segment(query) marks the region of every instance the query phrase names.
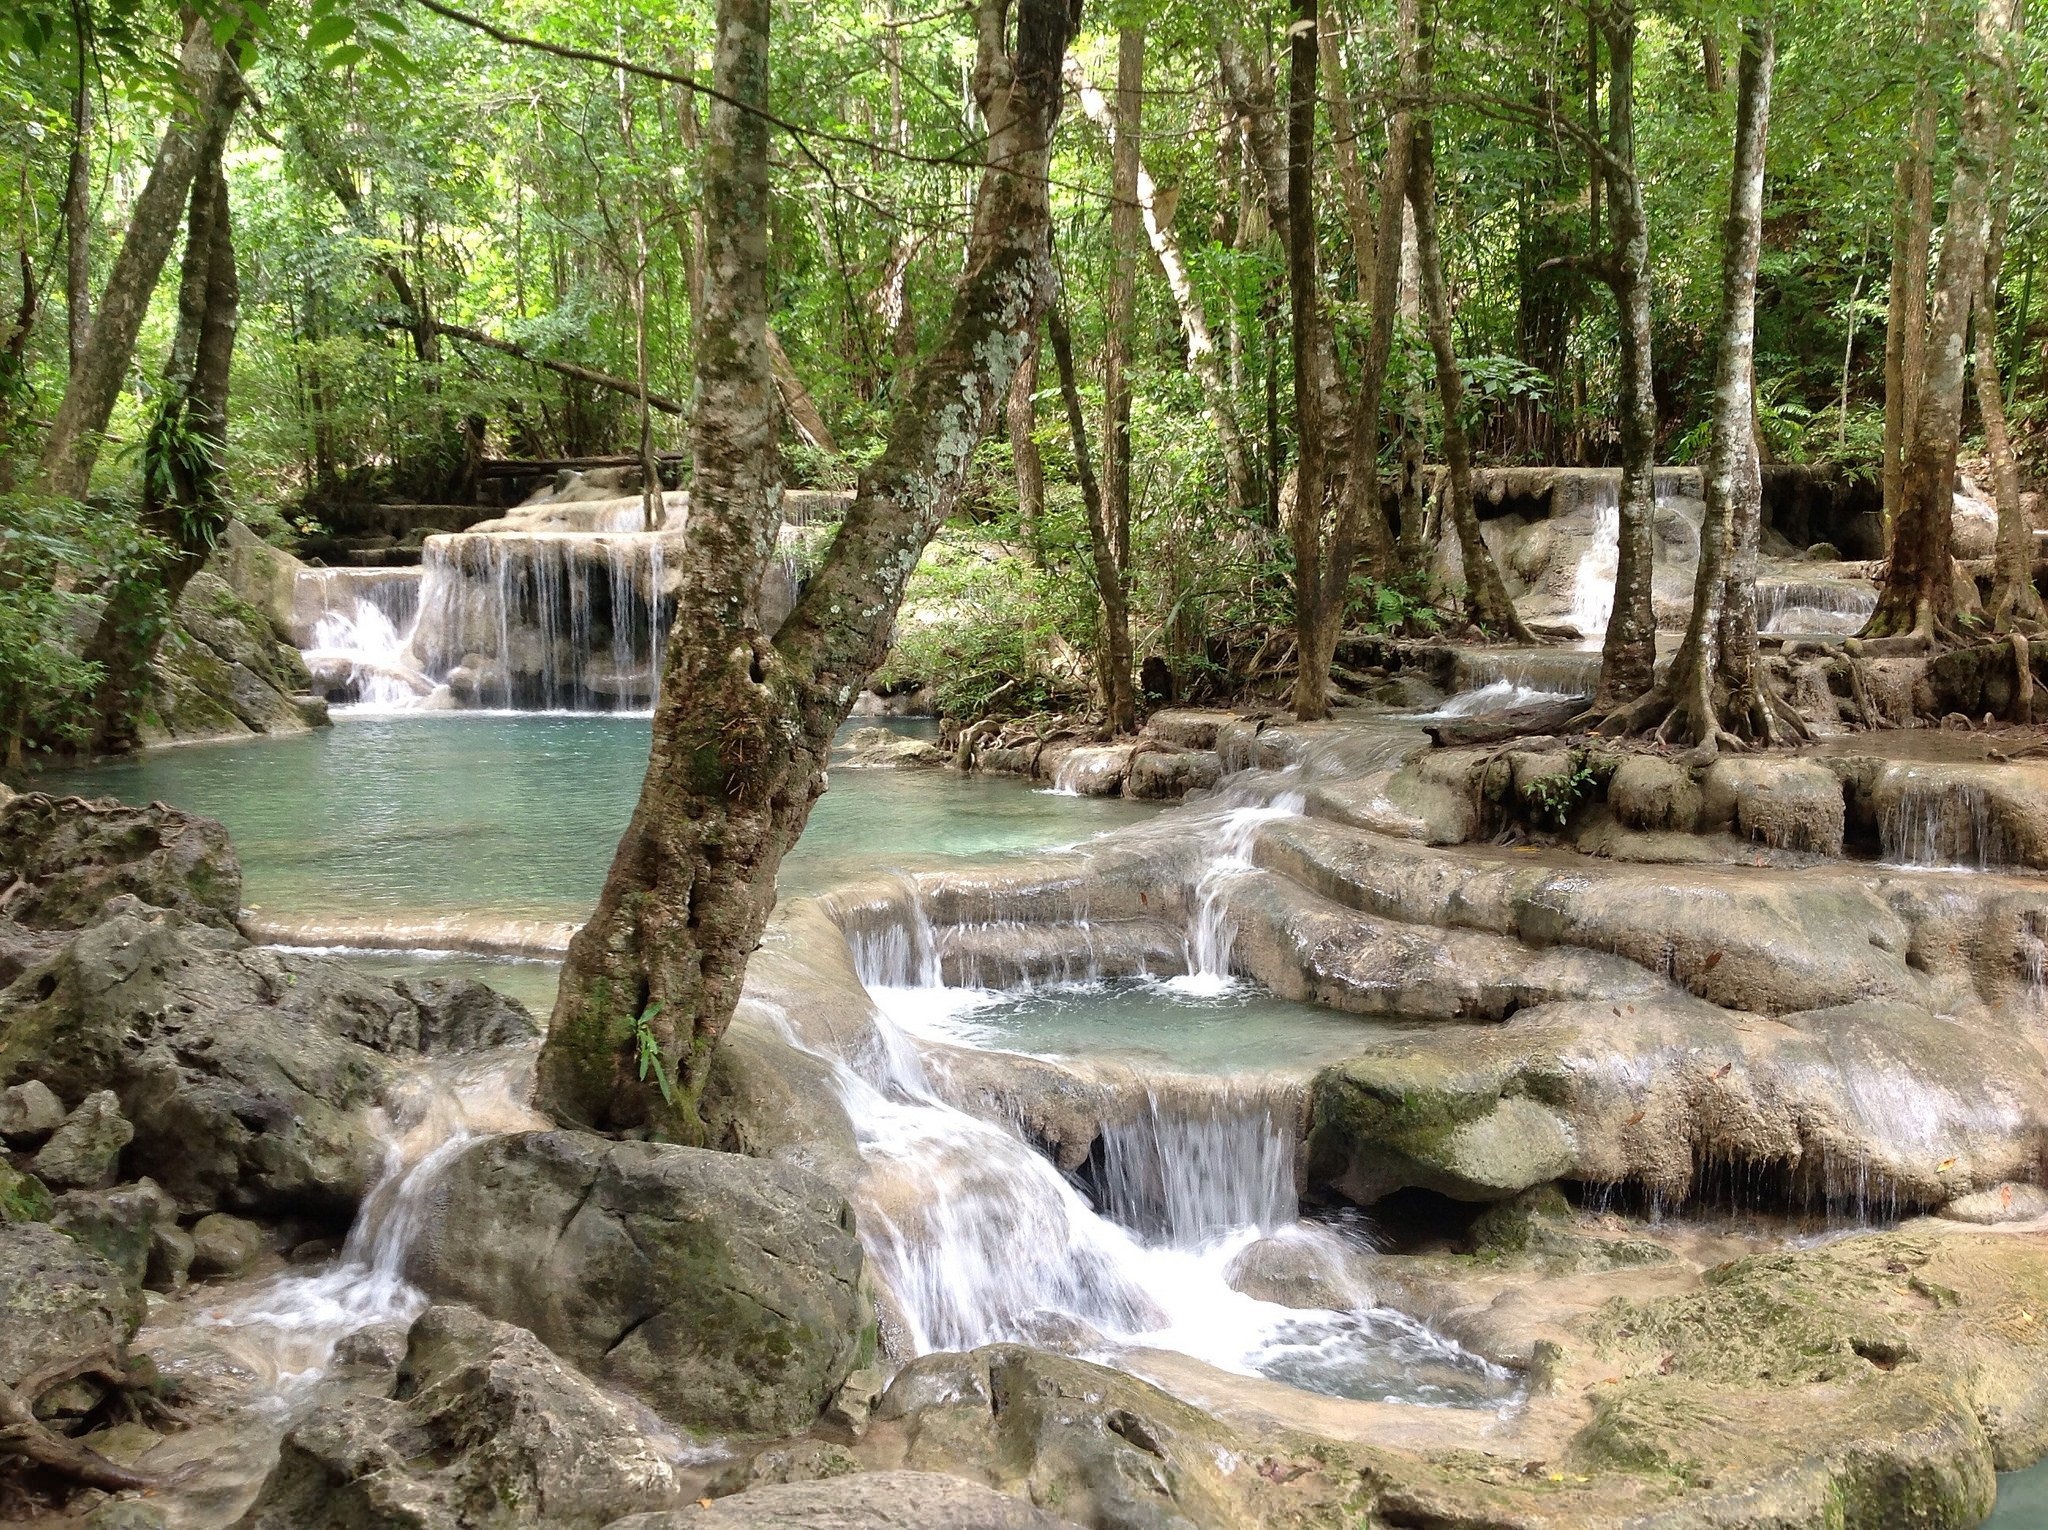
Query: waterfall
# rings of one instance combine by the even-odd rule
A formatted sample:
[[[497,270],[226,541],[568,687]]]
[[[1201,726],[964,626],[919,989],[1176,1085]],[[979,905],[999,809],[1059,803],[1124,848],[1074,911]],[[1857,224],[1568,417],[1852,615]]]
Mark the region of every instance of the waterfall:
[[[1157,1089],[1148,1091],[1144,1110],[1134,1121],[1110,1125],[1102,1133],[1104,1210],[1112,1220],[1151,1242],[1191,1250],[1248,1227],[1270,1235],[1297,1221],[1293,1132],[1275,1119],[1276,1100],[1228,1088],[1222,1093],[1200,1093],[1189,1099],[1162,1099]]]
[[[1828,581],[1774,580],[1758,583],[1758,630],[1772,634],[1853,634],[1860,631],[1877,605],[1876,590],[1863,586]]]
[[[1881,811],[1879,825],[1883,860],[1897,865],[1979,870],[2010,863],[2013,856],[1989,795],[1979,786],[1942,780],[1921,782],[1908,766],[1903,786]]]
[[[404,1259],[424,1225],[430,1187],[454,1158],[479,1137],[512,1131],[547,1129],[550,1123],[527,1106],[535,1052],[519,1047],[451,1070],[424,1068],[407,1095],[379,1117],[386,1139],[385,1171],[362,1204],[336,1260],[311,1274],[279,1274],[196,1314],[197,1324],[239,1331],[271,1369],[273,1382],[281,1392],[318,1378],[330,1364],[337,1344],[352,1334],[383,1323],[408,1323],[427,1307],[427,1298],[403,1277]]]
[[[1301,815],[1307,804],[1302,792],[1284,789],[1264,804],[1231,808],[1223,814],[1217,830],[1214,852],[1195,880],[1193,910],[1186,938],[1188,957],[1186,974],[1169,980],[1168,986],[1190,997],[1217,997],[1237,986],[1230,962],[1237,931],[1228,911],[1226,894],[1231,883],[1252,866],[1252,847],[1259,827],[1274,819]]]
[[[1587,495],[1594,500],[1590,539],[1575,572],[1569,621],[1586,641],[1604,636],[1611,616],[1619,557],[1620,527],[1618,482],[1611,481],[1604,475],[1588,481]]]

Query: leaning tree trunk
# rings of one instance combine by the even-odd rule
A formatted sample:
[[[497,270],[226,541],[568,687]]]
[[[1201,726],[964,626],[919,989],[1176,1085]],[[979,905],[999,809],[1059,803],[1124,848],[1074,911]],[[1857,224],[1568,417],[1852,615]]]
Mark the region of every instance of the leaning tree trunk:
[[[1413,209],[1423,310],[1437,376],[1449,512],[1458,539],[1471,615],[1489,634],[1522,642],[1533,641],[1513,605],[1492,554],[1482,538],[1473,499],[1471,450],[1463,419],[1465,395],[1453,344],[1451,304],[1444,277],[1436,214],[1437,185],[1433,138],[1433,113],[1426,107],[1417,112],[1413,126],[1407,197]],[[1433,15],[1419,32],[1420,75],[1427,81],[1433,69]]]
[[[85,357],[90,325],[91,148],[93,115],[92,111],[90,35],[82,3],[73,7],[76,72],[71,109],[72,135],[68,159],[64,209],[65,220],[68,371],[75,374]]]
[[[87,653],[102,669],[95,697],[97,749],[123,753],[138,744],[138,723],[163,629],[150,613],[174,609],[187,584],[202,569],[229,517],[222,485],[232,353],[239,325],[239,282],[232,236],[229,190],[222,163],[230,122],[243,96],[238,86],[223,94],[191,187],[174,334],[157,412],[143,450],[142,521],[162,549],[149,580],[124,580],[109,593]]]
[[[1293,555],[1298,666],[1293,705],[1296,717],[1307,722],[1327,716],[1329,659],[1342,618],[1344,591],[1340,586],[1331,600],[1330,582],[1322,576],[1325,452],[1324,411],[1314,364],[1320,315],[1313,166],[1318,59],[1316,0],[1296,0],[1296,21],[1291,29],[1286,176],[1286,246],[1294,372],[1296,439],[1295,491],[1288,529]]]
[[[1054,357],[1089,533],[1092,574],[1103,612],[1105,636],[1100,662],[1102,686],[1113,732],[1130,732],[1134,724],[1134,703],[1131,693],[1133,656],[1130,643],[1124,567],[1118,561],[1113,531],[1105,511],[1105,497],[1094,469],[1083,407],[1078,388],[1070,331],[1057,301],[1048,308],[1046,326]],[[1120,711],[1133,719],[1119,727],[1116,721]],[[1121,677],[1121,695],[1116,686]]]
[[[1052,287],[1047,163],[1069,22],[1067,0],[980,0],[975,87],[987,129],[987,159],[967,254],[940,347],[908,380],[881,456],[865,470],[825,562],[772,638],[759,624],[758,589],[781,520],[774,490],[772,394],[762,297],[767,178],[765,125],[769,0],[721,0],[706,186],[706,316],[697,365],[706,385],[696,453],[703,497],[689,518],[683,612],[670,639],[644,787],[593,916],[572,942],[538,1071],[539,1098],[559,1119],[602,1129],[648,1128],[661,1136],[694,1141],[703,1133],[697,1109],[712,1052],[739,999],[746,964],[773,905],[775,873],[821,791],[831,737],[886,650],[893,619],[918,555],[957,501],[977,446],[994,422]]]
[[[1906,648],[1924,648],[1946,631],[1955,608],[1952,538],[1953,490],[1963,411],[1967,332],[1989,237],[1991,179],[2000,134],[1999,89],[2015,21],[2017,0],[1984,0],[1977,13],[1975,56],[1964,100],[1921,379],[1907,443],[1905,476],[1879,603],[1863,633],[1867,639],[1896,639]]]
[[[1596,706],[1610,707],[1648,692],[1654,680],[1656,631],[1652,597],[1656,419],[1652,357],[1652,291],[1647,214],[1636,159],[1634,112],[1634,59],[1638,26],[1634,0],[1619,0],[1604,13],[1603,26],[1609,54],[1609,117],[1604,166],[1612,247],[1605,275],[1616,301],[1620,378],[1618,409],[1622,456],[1619,504],[1619,546],[1613,604],[1604,640]]]
[[[128,230],[99,300],[83,353],[77,360],[43,449],[38,471],[39,487],[48,494],[81,499],[88,489],[105,430],[131,362],[143,319],[177,231],[179,210],[185,205],[224,91],[234,86],[235,72],[203,19],[191,26],[180,56],[180,97],[162,134],[150,174],[132,209]]]

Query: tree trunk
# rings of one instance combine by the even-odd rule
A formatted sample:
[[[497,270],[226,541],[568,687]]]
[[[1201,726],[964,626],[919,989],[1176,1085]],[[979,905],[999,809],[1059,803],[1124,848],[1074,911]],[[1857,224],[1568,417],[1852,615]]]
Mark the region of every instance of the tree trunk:
[[[1148,244],[1173,298],[1187,350],[1188,364],[1200,389],[1223,459],[1226,490],[1233,508],[1256,515],[1260,499],[1250,453],[1238,415],[1237,400],[1169,220],[1161,217],[1155,186],[1140,157],[1137,169],[1135,195]],[[1107,97],[1088,81],[1077,60],[1069,59],[1066,71],[1086,118],[1114,133],[1113,115]]]
[[[1989,237],[1991,180],[2000,136],[2000,86],[2015,25],[2016,0],[1984,0],[1978,11],[1971,77],[1961,106],[1959,134],[1917,400],[1909,423],[1903,488],[1879,603],[1864,631],[1868,638],[1901,637],[1913,648],[1929,645],[1954,613],[1952,542],[1953,489],[1963,410],[1967,331]]]
[[[1323,578],[1323,507],[1325,476],[1325,417],[1312,358],[1316,353],[1320,306],[1314,191],[1314,149],[1318,65],[1317,0],[1295,0],[1295,23],[1289,33],[1289,88],[1286,175],[1286,246],[1294,372],[1295,442],[1295,493],[1288,527],[1294,562],[1298,667],[1293,706],[1298,719],[1308,722],[1328,715],[1328,662],[1323,656],[1326,641],[1333,651],[1336,629],[1341,625],[1345,591]]]
[[[1320,65],[1350,237],[1357,282],[1361,295],[1368,292],[1376,264],[1376,229],[1369,185],[1363,166],[1341,50],[1342,25],[1335,0],[1322,0],[1319,17],[1318,44]]]
[[[1436,217],[1437,186],[1433,142],[1433,111],[1426,105],[1417,110],[1413,126],[1407,197],[1413,209],[1423,310],[1437,378],[1447,482],[1439,495],[1447,495],[1450,517],[1458,538],[1471,615],[1492,637],[1532,642],[1512,603],[1491,552],[1483,541],[1473,500],[1471,453],[1463,418],[1465,390],[1453,347],[1451,306],[1444,277]],[[1418,32],[1418,73],[1426,83],[1432,79],[1434,16],[1429,17]]]
[[[939,350],[909,378],[881,456],[866,469],[826,560],[772,640],[760,628],[755,603],[780,520],[773,460],[773,393],[765,345],[766,125],[769,0],[720,0],[714,101],[706,160],[705,320],[696,355],[704,404],[697,414],[697,504],[689,521],[682,611],[668,649],[644,788],[593,915],[571,944],[538,1074],[539,1101],[560,1120],[607,1130],[642,1126],[683,1141],[702,1136],[696,1109],[713,1049],[738,1001],[746,964],[774,902],[774,875],[821,789],[831,738],[886,649],[896,610],[919,553],[956,502],[978,444],[997,416],[1052,287],[1047,161],[1068,26],[1066,0],[980,0],[975,84],[987,130],[985,170],[963,271]]]
[[[1924,366],[1927,313],[1927,294],[1933,215],[1933,161],[1936,150],[1937,104],[1932,85],[1923,72],[1915,93],[1907,143],[1896,168],[1886,359],[1881,477],[1883,514],[1887,545],[1903,499],[1905,454]],[[1920,25],[1922,45],[1926,44],[1932,13],[1923,7]]]
[[[1006,401],[1006,421],[1018,497],[1019,534],[1027,561],[1035,568],[1044,565],[1043,534],[1045,479],[1041,454],[1035,439],[1035,396],[1038,385],[1039,348],[1034,338],[1020,363]]]
[[[1129,372],[1136,322],[1136,276],[1140,235],[1140,208],[1138,203],[1145,35],[1142,27],[1123,27],[1119,33],[1119,58],[1114,133],[1112,137],[1111,274],[1107,304],[1104,358],[1104,423],[1100,518],[1107,545],[1096,554],[1099,587],[1110,573],[1109,587],[1101,589],[1105,630],[1103,691],[1112,735],[1136,731],[1133,665],[1128,612],[1130,566],[1132,393]]]
[[[1047,311],[1047,333],[1053,350],[1090,536],[1091,568],[1104,619],[1104,644],[1099,658],[1100,682],[1113,733],[1126,733],[1134,727],[1133,667],[1128,628],[1124,572],[1117,560],[1113,532],[1105,513],[1104,497],[1094,469],[1084,413],[1077,385],[1070,332],[1057,301]],[[1116,720],[1120,714],[1132,719],[1119,726]]]
[[[1652,358],[1652,285],[1647,218],[1642,184],[1636,168],[1634,109],[1634,59],[1637,36],[1636,0],[1616,0],[1600,14],[1607,49],[1609,90],[1607,142],[1603,161],[1611,244],[1605,276],[1616,300],[1620,379],[1618,407],[1622,457],[1619,509],[1619,549],[1613,606],[1603,645],[1597,706],[1610,707],[1648,692],[1654,679],[1656,634],[1652,598],[1656,423]]]
[[[1754,586],[1761,499],[1761,469],[1754,428],[1754,323],[1775,39],[1769,16],[1744,25],[1738,71],[1738,100],[1728,208],[1723,234],[1721,303],[1700,557],[1688,627],[1667,681],[1674,712],[1666,733],[1687,742],[1719,744],[1731,733],[1751,733],[1747,712],[1755,681],[1756,637]]]
[[[90,269],[92,103],[90,69],[90,30],[83,0],[74,0],[73,11],[76,70],[71,109],[72,139],[69,152],[64,207],[66,242],[66,290],[69,372],[75,375],[85,356],[91,316]]]
[[[84,351],[74,369],[46,441],[37,471],[42,492],[75,499],[87,492],[104,433],[129,366],[150,299],[177,232],[178,212],[185,204],[223,93],[234,84],[235,72],[214,40],[209,25],[201,20],[187,34],[180,58],[181,97],[164,129],[149,176],[134,205],[128,230],[100,298]]]
[[[2007,417],[1998,352],[1998,301],[2007,226],[2010,212],[2015,91],[2011,58],[2007,55],[1997,81],[1997,127],[1993,170],[1996,188],[1982,274],[1975,304],[1975,383],[1998,519],[1992,594],[1985,613],[1997,631],[2006,632],[2018,625],[2037,627],[2044,618],[2043,603],[2033,583],[2033,538],[2021,505],[2019,473]],[[2024,26],[2023,16],[2015,15],[2015,34]]]

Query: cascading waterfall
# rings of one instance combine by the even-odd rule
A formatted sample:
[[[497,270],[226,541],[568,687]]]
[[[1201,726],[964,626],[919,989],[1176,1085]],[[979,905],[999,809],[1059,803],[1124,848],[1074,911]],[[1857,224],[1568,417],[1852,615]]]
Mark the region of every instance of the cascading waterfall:
[[[1134,1120],[1108,1125],[1101,1135],[1104,1158],[1101,1186],[1106,1215],[1148,1241],[1191,1250],[1249,1227],[1271,1235],[1297,1221],[1293,1132],[1282,1127],[1277,1114],[1283,1103],[1270,1092],[1226,1087],[1220,1092],[1201,1091],[1190,1098],[1163,1097],[1158,1090],[1148,1090],[1144,1108]]]
[[[519,1047],[450,1071],[428,1068],[416,1078],[410,1094],[382,1115],[387,1145],[384,1173],[361,1207],[337,1259],[318,1272],[275,1276],[198,1315],[198,1324],[236,1330],[266,1356],[280,1394],[320,1377],[342,1339],[377,1324],[408,1322],[427,1306],[427,1298],[403,1277],[405,1257],[425,1223],[428,1191],[443,1169],[468,1145],[484,1135],[549,1127],[550,1123],[527,1106],[535,1052]]]
[[[1602,478],[1587,485],[1593,514],[1590,541],[1576,568],[1569,621],[1586,641],[1604,636],[1611,616],[1619,558],[1620,526],[1618,484]]]
[[[955,1018],[1010,995],[946,985],[949,931],[935,930],[910,878],[885,912],[869,907],[847,921],[848,949],[877,1006],[862,1041],[809,1038],[784,1020],[787,1039],[831,1062],[841,1101],[855,1125],[865,1161],[859,1223],[874,1266],[919,1353],[1017,1339],[1109,1359],[1130,1348],[1169,1348],[1239,1374],[1263,1374],[1332,1395],[1466,1405],[1500,1402],[1514,1394],[1511,1376],[1399,1314],[1372,1307],[1362,1293],[1353,1310],[1295,1310],[1236,1291],[1228,1277],[1233,1260],[1266,1237],[1309,1246],[1341,1265],[1339,1235],[1299,1220],[1295,1177],[1297,1096],[1291,1085],[1247,1085],[1203,1078],[1156,1081],[1141,1110],[1102,1129],[1096,1205],[1006,1120],[988,1120],[947,1095],[943,1073],[927,1071],[918,1038],[960,1039],[932,1016]],[[1247,871],[1258,826],[1305,810],[1302,787],[1318,768],[1312,754],[1285,772],[1258,772],[1227,786],[1209,824],[1214,846],[1194,876],[1194,911],[1187,934],[1190,976],[1173,981],[1189,1000],[1231,984],[1224,884]]]
[[[1876,591],[1868,587],[1825,581],[1772,580],[1758,583],[1759,630],[1772,634],[1851,634],[1860,631],[1877,605]]]
[[[1983,870],[2010,863],[2013,855],[1989,796],[1979,787],[1944,782],[1920,783],[1910,779],[1878,816],[1883,860],[1892,864],[1958,870]]]

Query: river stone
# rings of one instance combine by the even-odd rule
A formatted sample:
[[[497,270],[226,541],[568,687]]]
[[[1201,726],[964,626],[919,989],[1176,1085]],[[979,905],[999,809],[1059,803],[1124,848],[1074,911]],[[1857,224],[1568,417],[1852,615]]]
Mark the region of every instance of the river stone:
[[[1175,746],[1189,750],[1212,751],[1216,749],[1219,732],[1222,726],[1231,720],[1230,713],[1184,708],[1169,708],[1153,713],[1145,724],[1144,732]]]
[[[110,1090],[99,1090],[87,1096],[36,1154],[30,1165],[37,1176],[54,1189],[98,1189],[111,1183],[117,1172],[121,1153],[135,1137],[134,1128],[122,1114],[117,1096]]]
[[[1736,835],[1774,848],[1810,852],[1832,857],[1841,856],[1846,813],[1842,781],[1828,766],[1806,759],[1770,757],[1715,760],[1702,781],[1700,825],[1709,830],[1732,826]]]
[[[606,1530],[775,1530],[1058,1530],[1073,1524],[1020,1499],[963,1478],[934,1471],[899,1470],[839,1476],[826,1480],[765,1485],[691,1509],[636,1515],[616,1522]]]
[[[1940,1216],[1955,1221],[1984,1225],[2037,1220],[2048,1215],[2048,1189],[2036,1184],[2007,1182],[1957,1197],[1940,1209]]]
[[[453,1160],[430,1190],[425,1232],[408,1253],[407,1275],[435,1297],[460,1301],[533,1331],[555,1351],[600,1381],[630,1391],[677,1425],[705,1431],[789,1432],[807,1427],[872,1343],[872,1315],[850,1209],[841,1194],[796,1167],[732,1154],[655,1143],[613,1142],[578,1132],[515,1133],[476,1143]]]
[[[1068,753],[1058,767],[1057,785],[1062,789],[1082,796],[1097,797],[1118,795],[1130,771],[1134,748],[1132,744],[1085,745]]]
[[[66,1113],[61,1100],[40,1080],[32,1079],[0,1092],[0,1137],[15,1146],[37,1142],[49,1136],[63,1123]]]
[[[175,910],[195,920],[231,928],[241,905],[241,870],[224,828],[218,822],[157,803],[141,808],[29,792],[0,807],[0,876],[26,884],[9,898],[7,917],[32,930],[80,928],[98,918],[109,900],[125,892],[155,907]]]
[[[252,1222],[226,1213],[210,1213],[197,1221],[190,1230],[194,1248],[190,1271],[193,1276],[233,1278],[244,1273],[262,1256],[264,1241],[262,1229]]]
[[[334,961],[253,947],[231,932],[131,903],[0,993],[0,1086],[38,1076],[67,1098],[111,1089],[136,1133],[130,1151],[189,1214],[224,1208],[246,1213],[346,1218],[383,1171],[384,1149],[369,1114],[410,1072],[396,1059],[415,1055],[435,1031],[416,1003]]]
[[[31,1173],[15,1168],[4,1156],[0,1156],[0,1223],[36,1221],[48,1221],[53,1201],[48,1188]]]
[[[630,1409],[603,1394],[522,1330],[455,1307],[432,1307],[414,1324],[394,1396],[357,1397],[319,1409],[287,1432],[276,1463],[239,1530],[594,1530],[625,1515],[675,1502],[679,1489],[664,1446],[639,1426]]]
[[[134,1333],[142,1315],[140,1302],[126,1285],[119,1270],[80,1241],[45,1223],[0,1224],[0,1386],[14,1387],[29,1376],[66,1357],[100,1353],[117,1354]]]
[[[522,1003],[480,982],[464,978],[431,977],[400,977],[392,981],[392,991],[413,1004],[418,1016],[418,1033],[412,1044],[426,1054],[436,1056],[462,1054],[539,1039],[544,1029]]]

